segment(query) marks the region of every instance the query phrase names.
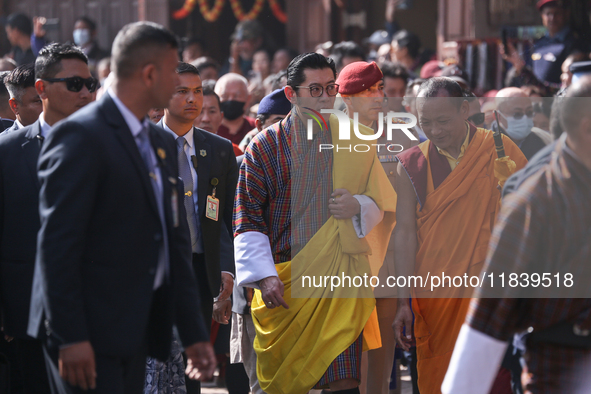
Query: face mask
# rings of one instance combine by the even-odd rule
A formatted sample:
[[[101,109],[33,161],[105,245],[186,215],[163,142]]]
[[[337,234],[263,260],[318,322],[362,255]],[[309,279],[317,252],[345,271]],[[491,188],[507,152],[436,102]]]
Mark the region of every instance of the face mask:
[[[518,141],[523,140],[529,135],[533,126],[533,119],[528,117],[524,115],[519,120],[512,116],[508,117],[505,117],[507,121],[507,125],[506,134],[513,139]]]
[[[73,31],[73,35],[74,41],[77,46],[83,46],[89,43],[90,41],[90,31],[87,29],[77,29]]]
[[[224,118],[231,121],[236,119],[242,116],[244,112],[244,108],[245,102],[238,101],[232,100],[221,102],[221,109],[224,114]]]

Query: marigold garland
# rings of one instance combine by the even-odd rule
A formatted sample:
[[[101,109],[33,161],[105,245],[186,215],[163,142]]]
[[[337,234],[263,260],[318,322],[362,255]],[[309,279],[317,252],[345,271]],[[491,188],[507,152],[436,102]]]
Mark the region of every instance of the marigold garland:
[[[178,10],[173,13],[173,18],[178,20],[186,18],[193,10],[195,6],[196,2],[196,0],[186,0],[182,8]]]
[[[173,13],[173,18],[178,20],[188,17],[198,3],[200,11],[206,21],[211,22],[215,22],[220,16],[226,0],[215,0],[214,4],[210,10],[208,7],[208,0],[186,0],[182,8]],[[247,14],[243,10],[239,0],[229,0],[233,12],[235,16],[239,21],[248,20],[253,20],[257,18],[261,12],[264,6],[265,0],[256,0],[251,10]],[[277,0],[269,0],[269,5],[273,14],[280,22],[285,23],[287,22],[287,15],[282,9]]]
[[[239,21],[248,20],[252,20],[256,19],[262,10],[265,0],[255,0],[255,3],[250,11],[246,15],[240,4],[239,0],[230,0],[231,7],[233,12],[235,16]]]
[[[219,17],[224,6],[225,0],[215,0],[214,4],[211,10],[208,10],[208,5],[207,0],[199,0],[199,9],[205,20],[209,22],[215,22]]]
[[[219,17],[224,6],[225,0],[215,0],[213,7],[211,9],[208,9],[208,4],[207,0],[186,0],[186,1],[182,8],[178,10],[173,13],[173,19],[183,19],[187,17],[194,9],[197,2],[199,3],[199,9],[205,20],[209,22],[215,22]]]
[[[267,0],[269,1],[269,5],[273,14],[280,22],[285,24],[287,21],[287,15],[282,9],[277,0]]]

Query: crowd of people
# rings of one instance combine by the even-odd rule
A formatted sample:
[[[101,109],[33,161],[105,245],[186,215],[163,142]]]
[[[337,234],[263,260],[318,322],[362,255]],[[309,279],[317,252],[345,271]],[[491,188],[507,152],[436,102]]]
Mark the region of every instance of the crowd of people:
[[[108,52],[98,45],[96,23],[86,16],[76,19],[71,42],[51,43],[45,40],[45,18],[12,13],[5,22],[12,51],[0,60],[0,253],[0,393],[200,393],[203,380],[226,387],[229,393],[304,394],[313,389],[343,394],[401,392],[400,364],[410,369],[413,393],[582,393],[590,390],[587,369],[590,359],[591,299],[569,293],[561,298],[517,298],[510,291],[494,297],[484,288],[430,292],[418,285],[304,286],[305,278],[375,277],[382,284],[395,277],[476,276],[488,272],[583,272],[591,259],[591,211],[585,205],[591,197],[591,66],[591,44],[568,26],[569,5],[561,0],[541,0],[536,4],[547,32],[525,58],[510,41],[501,50],[509,69],[502,90],[475,92],[460,62],[437,60],[411,31],[377,31],[364,42],[321,43],[302,54],[285,47],[269,52],[262,25],[254,19],[236,24],[227,60],[220,62],[208,56],[206,39],[179,39],[159,24],[139,21],[122,27]]]

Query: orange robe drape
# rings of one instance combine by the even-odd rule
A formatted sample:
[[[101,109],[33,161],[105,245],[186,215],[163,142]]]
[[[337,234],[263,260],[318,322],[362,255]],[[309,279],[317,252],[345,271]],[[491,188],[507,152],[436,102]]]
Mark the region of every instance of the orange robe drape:
[[[435,190],[429,159],[429,140],[419,146],[428,162],[427,193],[423,207],[416,206],[418,249],[416,257],[415,275],[426,277],[429,272],[431,276],[444,274],[450,276],[479,275],[485,259],[491,233],[499,206],[500,192],[497,187],[498,182],[494,174],[494,163],[497,158],[492,131],[478,129],[472,138],[465,154],[460,163]],[[412,302],[415,319],[414,331],[417,345],[418,373],[418,383],[421,394],[439,393],[459,331],[467,313],[470,298],[429,298],[430,289],[414,289]],[[518,170],[528,162],[517,146],[509,138],[504,138],[506,154],[516,163]],[[466,297],[466,293],[456,293],[450,296]]]

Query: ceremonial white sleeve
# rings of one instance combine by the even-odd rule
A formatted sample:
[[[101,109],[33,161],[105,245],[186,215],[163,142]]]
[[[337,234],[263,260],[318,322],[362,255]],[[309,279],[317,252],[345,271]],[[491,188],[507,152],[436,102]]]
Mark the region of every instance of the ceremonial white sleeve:
[[[370,197],[363,195],[354,195],[353,197],[357,199],[360,205],[360,215],[355,215],[352,219],[354,227],[358,237],[361,238],[365,237],[376,225],[382,221],[384,214],[377,206],[375,202]]]
[[[485,334],[471,327],[467,324],[463,324],[456,343],[446,375],[441,388],[443,394],[469,393],[474,394],[488,394],[496,377],[504,355],[508,346],[508,342],[499,340]]]
[[[260,289],[256,283],[262,279],[272,276],[278,276],[273,259],[270,243],[268,236],[262,233],[253,231],[249,231],[236,236],[234,240],[234,250],[236,269],[236,278],[238,286],[255,288]]]

